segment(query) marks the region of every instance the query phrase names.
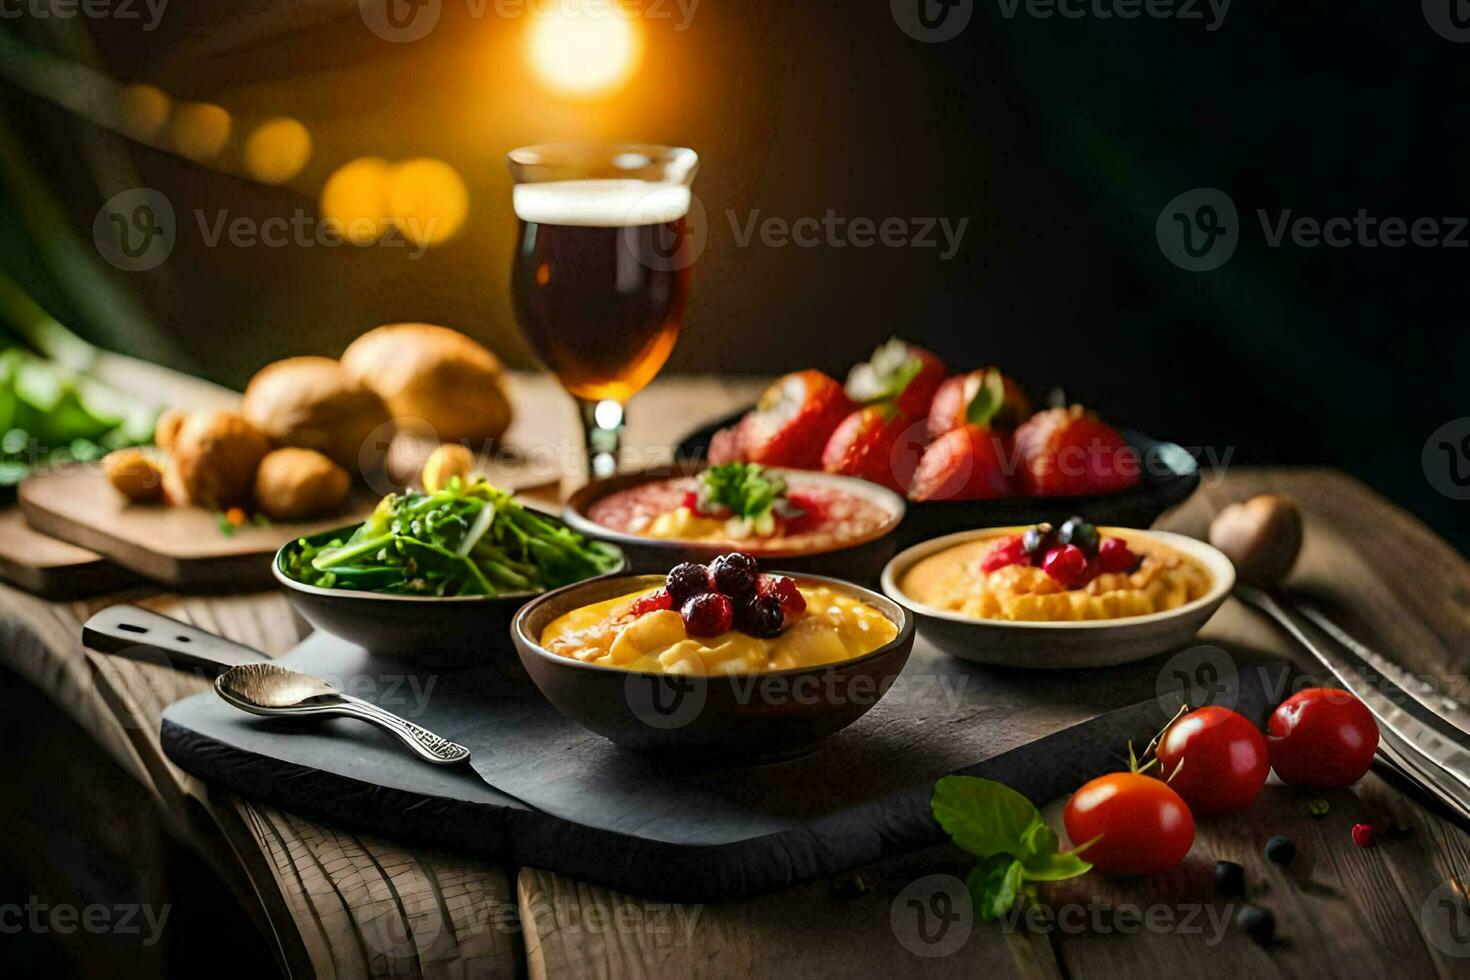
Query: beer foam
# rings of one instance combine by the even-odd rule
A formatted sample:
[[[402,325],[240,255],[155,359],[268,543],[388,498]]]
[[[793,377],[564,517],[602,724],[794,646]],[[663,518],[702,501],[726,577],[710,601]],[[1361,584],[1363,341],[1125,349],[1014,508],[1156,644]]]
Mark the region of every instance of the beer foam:
[[[627,179],[589,179],[515,185],[513,189],[513,205],[519,219],[532,223],[593,227],[625,227],[672,222],[685,216],[690,208],[691,190],[682,184]]]

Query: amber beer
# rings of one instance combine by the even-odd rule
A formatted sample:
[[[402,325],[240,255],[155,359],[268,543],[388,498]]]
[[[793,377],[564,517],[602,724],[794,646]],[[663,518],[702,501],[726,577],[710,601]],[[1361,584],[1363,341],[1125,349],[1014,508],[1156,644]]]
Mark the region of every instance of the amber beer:
[[[672,351],[683,320],[689,287],[690,248],[687,220],[691,194],[687,186],[638,180],[591,179],[517,185],[513,195],[520,229],[512,277],[512,293],[516,316],[530,345],[570,393],[586,402],[629,399],[655,377]]]

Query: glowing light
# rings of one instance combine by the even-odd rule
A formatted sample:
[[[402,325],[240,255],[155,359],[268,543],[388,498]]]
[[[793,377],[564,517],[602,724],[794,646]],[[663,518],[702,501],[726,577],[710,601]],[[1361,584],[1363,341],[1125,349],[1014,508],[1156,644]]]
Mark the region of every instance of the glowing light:
[[[379,158],[366,157],[353,160],[333,173],[324,186],[320,201],[320,209],[323,219],[332,222],[344,240],[360,245],[368,245],[378,240],[389,228],[388,186],[391,167],[387,161]]]
[[[569,94],[587,96],[603,93],[621,85],[636,68],[642,52],[642,37],[633,19],[624,12],[620,4],[605,0],[562,0],[558,7],[544,11],[532,19],[527,40],[529,62],[534,72],[551,88]]]
[[[464,181],[453,167],[440,160],[424,158],[403,162],[393,167],[388,178],[388,215],[407,240],[415,244],[432,245],[447,241],[458,232],[468,215],[469,197]]]
[[[124,134],[137,141],[151,143],[161,134],[167,121],[171,103],[170,98],[159,87],[141,83],[126,86],[119,91],[117,99],[117,117],[119,125]]]
[[[244,151],[244,161],[247,172],[258,181],[269,184],[280,184],[298,175],[310,159],[312,148],[311,136],[303,123],[288,117],[279,117],[265,122],[255,129],[247,139]]]
[[[218,156],[229,140],[233,126],[230,114],[220,106],[206,103],[185,103],[178,106],[169,122],[167,140],[169,148],[190,159],[202,162]]]

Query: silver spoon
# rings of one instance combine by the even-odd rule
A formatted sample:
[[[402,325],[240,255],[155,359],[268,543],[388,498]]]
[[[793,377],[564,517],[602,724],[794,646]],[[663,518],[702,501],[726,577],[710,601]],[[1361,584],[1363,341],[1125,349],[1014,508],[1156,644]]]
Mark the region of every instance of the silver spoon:
[[[394,734],[427,762],[442,765],[458,764],[469,759],[470,751],[465,747],[435,734],[374,704],[341,692],[318,678],[271,663],[250,663],[229,668],[217,677],[214,685],[217,694],[228,703],[244,711],[263,716],[286,716],[335,715],[351,717],[374,723]]]

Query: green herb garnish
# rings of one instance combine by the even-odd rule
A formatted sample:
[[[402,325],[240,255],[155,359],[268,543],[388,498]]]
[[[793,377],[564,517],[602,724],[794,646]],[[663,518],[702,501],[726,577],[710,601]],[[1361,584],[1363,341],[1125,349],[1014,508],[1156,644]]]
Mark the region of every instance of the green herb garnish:
[[[456,477],[433,495],[411,491],[384,497],[370,518],[348,538],[313,545],[303,538],[287,556],[285,572],[293,578],[318,587],[433,596],[495,595],[544,591],[616,570],[622,560],[617,550],[591,540],[520,505],[507,493],[480,479],[465,482]]]
[[[965,883],[981,919],[995,920],[1010,910],[1031,881],[1060,881],[1084,874],[1093,867],[1078,856],[1080,850],[1059,852],[1059,838],[1041,818],[1036,806],[1019,793],[998,782],[976,777],[949,775],[938,780],[931,801],[932,814],[957,846],[981,859],[968,876]]]
[[[711,467],[701,473],[699,499],[701,511],[708,513],[728,511],[735,517],[756,520],[770,513],[779,501],[785,498],[788,488],[784,478],[756,464],[735,462]]]

